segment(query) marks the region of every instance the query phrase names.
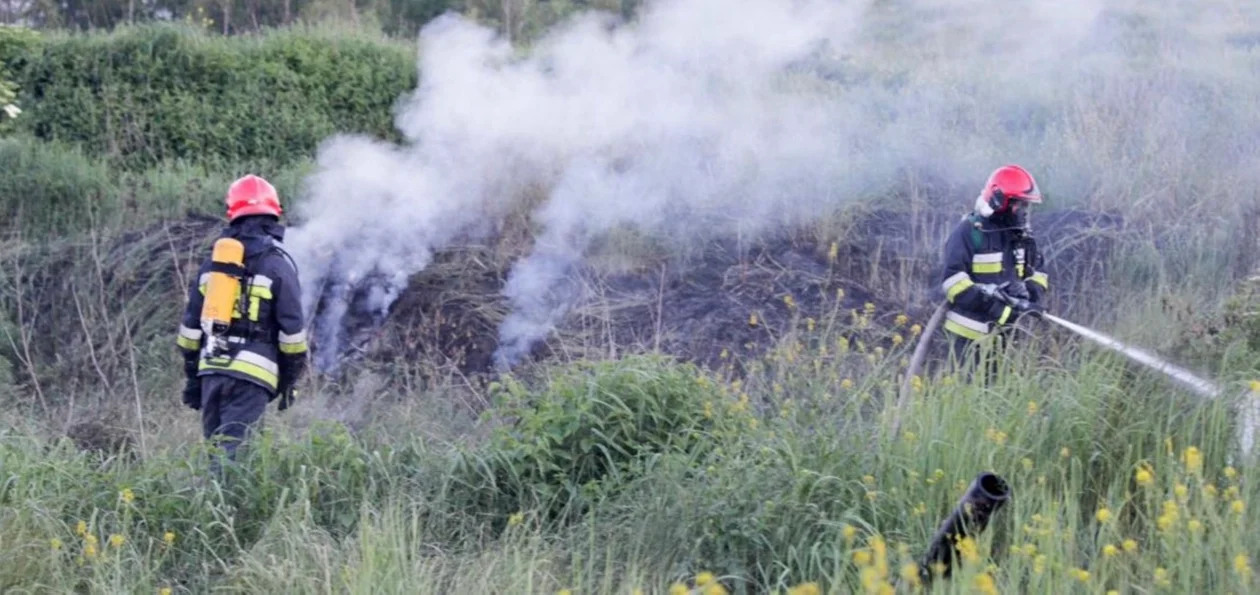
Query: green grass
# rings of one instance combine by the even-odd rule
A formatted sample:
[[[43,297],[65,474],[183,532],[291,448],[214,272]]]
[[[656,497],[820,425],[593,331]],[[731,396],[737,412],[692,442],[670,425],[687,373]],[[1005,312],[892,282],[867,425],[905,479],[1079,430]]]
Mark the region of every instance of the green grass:
[[[1088,348],[1019,353],[991,386],[972,385],[949,375],[924,382],[896,437],[886,430],[899,364],[910,342],[876,353],[873,346],[837,340],[852,328],[803,327],[778,351],[752,363],[744,380],[647,357],[543,371],[543,380],[514,388],[522,422],[501,438],[461,441],[454,431],[350,433],[334,422],[302,426],[274,413],[251,456],[223,485],[199,479],[206,459],[191,430],[191,411],[152,411],[168,421],[137,460],[94,458],[18,424],[0,437],[0,523],[0,585],[8,592],[201,592],[213,587],[234,592],[444,592],[597,593],[664,592],[676,581],[692,585],[698,573],[713,572],[729,592],[763,592],[814,581],[824,593],[882,586],[923,555],[934,529],[978,472],[994,471],[1009,481],[1015,494],[977,544],[980,557],[937,585],[944,592],[966,592],[990,577],[1001,592],[1189,592],[1246,592],[1251,584],[1237,566],[1256,552],[1254,464],[1236,460],[1232,402],[1205,402],[1170,389],[1160,379],[1132,371],[1123,360]],[[588,475],[548,474],[553,467],[588,470],[601,454],[617,461],[614,490],[591,488]],[[630,413],[662,406],[688,440],[671,440],[650,421],[613,423],[622,407]],[[644,446],[635,453],[617,455],[574,439],[611,429],[603,447]],[[525,487],[581,512],[557,516],[547,501],[517,497]],[[584,451],[594,459],[563,467]],[[508,432],[497,419],[478,422]],[[1139,481],[1138,470],[1147,468],[1151,482]],[[507,474],[483,472],[507,464]]]

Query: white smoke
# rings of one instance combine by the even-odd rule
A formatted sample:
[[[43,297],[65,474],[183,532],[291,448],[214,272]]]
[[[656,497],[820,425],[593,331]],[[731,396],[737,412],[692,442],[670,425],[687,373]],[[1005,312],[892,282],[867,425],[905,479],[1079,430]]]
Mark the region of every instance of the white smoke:
[[[1231,127],[1202,114],[1224,105],[1230,72],[1167,71],[1185,64],[1196,43],[1221,41],[1228,26],[1182,6],[1134,8],[1125,0],[1015,1],[996,6],[977,0],[850,1],[800,0],[675,0],[648,4],[634,24],[617,26],[593,12],[561,25],[523,57],[488,29],[451,14],[437,19],[421,31],[420,86],[396,117],[407,144],[394,146],[353,136],[334,137],[323,147],[289,243],[303,271],[308,308],[323,300],[320,343],[324,357],[336,358],[336,330],[356,292],[373,292],[360,302],[382,317],[411,277],[428,265],[434,252],[461,241],[494,233],[508,214],[525,208],[541,188],[544,199],[530,213],[540,232],[532,251],[511,270],[505,292],[513,309],[500,329],[499,365],[511,365],[551,331],[578,297],[573,277],[591,240],[625,225],[676,239],[755,233],[822,218],[844,202],[894,190],[911,175],[974,188],[996,166],[1012,161],[1030,166],[1051,195],[1099,196],[1111,191],[1200,183],[1164,170],[1195,152],[1177,141],[1200,139],[1221,152],[1220,171],[1241,158],[1242,136]],[[1145,179],[1116,187],[1107,169],[1119,164]]]

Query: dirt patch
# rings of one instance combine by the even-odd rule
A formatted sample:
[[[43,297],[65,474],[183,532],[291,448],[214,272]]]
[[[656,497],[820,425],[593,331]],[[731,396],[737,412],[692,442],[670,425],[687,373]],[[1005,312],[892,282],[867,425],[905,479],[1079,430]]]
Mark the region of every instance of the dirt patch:
[[[956,212],[916,212],[872,211],[856,214],[832,241],[809,236],[776,238],[742,246],[729,241],[711,243],[683,258],[639,262],[613,274],[589,268],[578,272],[584,294],[547,340],[535,346],[531,359],[610,357],[629,351],[657,350],[707,365],[716,365],[723,352],[753,355],[772,347],[781,336],[805,322],[857,312],[872,304],[877,323],[889,323],[902,313],[913,322],[924,322],[939,299],[940,247],[962,216]],[[344,363],[424,362],[465,377],[490,376],[499,325],[509,308],[501,293],[512,260],[494,257],[503,250],[489,246],[445,252],[425,271],[415,276],[387,316],[371,315],[352,298],[344,329],[345,348],[338,358]],[[1098,291],[1123,221],[1115,215],[1074,211],[1038,214],[1035,223],[1052,281],[1051,307],[1070,316],[1077,303],[1091,305],[1090,296]]]
[[[960,212],[858,210],[828,233],[813,231],[741,245],[731,241],[712,242],[682,256],[666,257],[652,250],[614,266],[606,262],[575,272],[584,291],[578,303],[531,353],[528,361],[610,357],[638,350],[657,350],[713,366],[723,354],[758,355],[811,320],[820,323],[874,306],[876,324],[888,323],[901,313],[922,324],[939,299],[939,252],[945,238],[962,217]],[[38,245],[6,256],[10,288],[0,296],[8,320],[28,330],[30,356],[39,364],[39,383],[50,403],[83,394],[108,396],[130,387],[134,370],[179,369],[172,341],[189,284],[223,222],[218,217],[193,216],[91,242],[90,238]],[[522,242],[517,237],[498,244],[470,245],[436,254],[433,264],[415,276],[387,312],[372,311],[367,292],[351,297],[342,329],[312,329],[314,357],[339,361],[345,369],[325,377],[332,382],[359,367],[371,367],[392,380],[412,368],[420,377],[477,383],[495,376],[492,358],[499,344],[498,329],[510,307],[502,293],[510,266],[520,257]],[[1124,221],[1114,215],[1074,211],[1038,213],[1034,220],[1052,278],[1051,307],[1068,316],[1097,309],[1106,290],[1109,256],[1125,232]],[[36,393],[21,352],[0,351],[27,393]],[[338,353],[327,352],[319,339],[330,331],[342,334]]]

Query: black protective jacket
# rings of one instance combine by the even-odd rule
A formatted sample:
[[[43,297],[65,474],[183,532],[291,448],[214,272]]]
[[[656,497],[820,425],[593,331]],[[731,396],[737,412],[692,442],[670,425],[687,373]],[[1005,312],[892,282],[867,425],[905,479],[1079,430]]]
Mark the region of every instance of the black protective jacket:
[[[231,349],[220,357],[206,358],[203,331],[200,327],[200,315],[211,263],[208,254],[199,270],[198,283],[190,288],[177,342],[184,354],[186,375],[190,378],[211,374],[220,374],[252,382],[266,388],[273,398],[295,384],[305,370],[307,343],[298,274],[295,266],[281,245],[285,228],[272,218],[264,216],[252,216],[237,221],[225,228],[220,237],[231,237],[241,241],[245,248],[244,264],[248,275],[242,282],[242,291],[247,293],[244,310],[236,313],[233,324],[228,333]]]
[[[1015,291],[1025,289],[1030,302],[1040,303],[1048,289],[1048,277],[1043,271],[1035,270],[1032,263],[1025,262],[1027,253],[1035,251],[1035,246],[1029,247],[1022,233],[1008,222],[982,218],[973,214],[963,218],[946,241],[943,257],[944,263],[939,280],[949,306],[944,326],[947,331],[972,340],[986,336],[1012,319],[1012,309],[998,299],[985,295],[976,285],[1010,283]]]

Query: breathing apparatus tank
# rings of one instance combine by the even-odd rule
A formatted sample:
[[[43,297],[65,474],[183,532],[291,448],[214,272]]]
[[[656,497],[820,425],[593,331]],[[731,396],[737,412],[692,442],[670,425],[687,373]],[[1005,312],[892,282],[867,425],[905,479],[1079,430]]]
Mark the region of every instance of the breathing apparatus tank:
[[[206,355],[213,358],[227,350],[226,334],[239,310],[238,303],[241,298],[242,280],[245,275],[244,260],[244,245],[238,240],[231,238],[220,238],[214,244],[211,259],[211,265],[200,318],[201,327],[206,337]]]

